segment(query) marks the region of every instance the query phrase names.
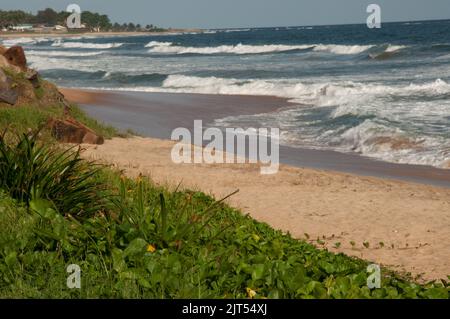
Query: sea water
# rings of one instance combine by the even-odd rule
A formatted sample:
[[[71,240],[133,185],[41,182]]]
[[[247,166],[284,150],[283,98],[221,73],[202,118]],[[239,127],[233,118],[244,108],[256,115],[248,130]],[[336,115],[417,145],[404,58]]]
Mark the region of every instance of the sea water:
[[[12,39],[2,41],[4,45],[20,44],[26,48],[30,65],[40,71],[43,76],[61,86],[149,92],[266,95],[285,97],[293,103],[291,107],[281,109],[277,112],[215,119],[214,127],[278,127],[281,131],[281,143],[291,146],[351,152],[391,162],[432,165],[438,167],[450,168],[450,20],[436,21],[385,23],[381,29],[369,29],[364,25],[318,26],[215,30],[210,30],[200,33],[182,33],[154,36],[118,36],[110,37],[82,36],[74,38]]]

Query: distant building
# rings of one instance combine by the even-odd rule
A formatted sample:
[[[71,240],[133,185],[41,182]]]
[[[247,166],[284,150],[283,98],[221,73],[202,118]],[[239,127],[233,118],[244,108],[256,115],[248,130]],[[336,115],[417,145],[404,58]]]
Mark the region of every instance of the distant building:
[[[54,30],[59,31],[67,31],[67,28],[64,26],[59,25],[55,25],[54,28]]]
[[[33,25],[29,24],[19,24],[21,25],[14,26],[10,26],[10,30],[23,32],[26,31],[32,31],[33,29]]]

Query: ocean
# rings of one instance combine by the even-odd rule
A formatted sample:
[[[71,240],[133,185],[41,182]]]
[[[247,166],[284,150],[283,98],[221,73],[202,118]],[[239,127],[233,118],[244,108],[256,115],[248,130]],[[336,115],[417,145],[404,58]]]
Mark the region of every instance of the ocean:
[[[450,168],[450,20],[416,22],[384,23],[381,29],[369,29],[363,25],[315,26],[217,30],[209,30],[202,33],[183,33],[154,36],[123,36],[105,37],[85,36],[73,38],[23,38],[2,40],[4,45],[20,44],[25,47],[30,66],[39,70],[45,78],[65,87],[151,92],[263,95],[283,97],[292,102],[292,106],[271,113],[219,118],[211,125],[222,127],[278,127],[281,131],[281,143],[288,146],[356,153],[388,162],[418,164]]]

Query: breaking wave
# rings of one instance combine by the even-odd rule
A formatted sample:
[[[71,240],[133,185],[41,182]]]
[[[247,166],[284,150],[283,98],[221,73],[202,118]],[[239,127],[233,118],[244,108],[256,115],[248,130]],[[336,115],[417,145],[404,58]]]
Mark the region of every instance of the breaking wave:
[[[314,46],[313,51],[316,51],[323,52],[323,51],[341,55],[347,55],[358,54],[368,50],[373,47],[375,46],[373,45],[324,45],[321,44]]]
[[[46,38],[36,38],[23,37],[19,38],[15,38],[3,40],[2,43],[4,46],[9,47],[16,45],[31,45],[44,42],[47,42],[52,41]]]
[[[393,95],[407,97],[415,94],[426,95],[437,95],[450,94],[450,84],[440,79],[430,82],[419,84],[411,84],[404,86],[389,86],[381,84],[371,84],[350,82],[324,83],[304,84],[295,80],[281,80],[277,79],[271,80],[253,80],[235,79],[212,77],[202,77],[179,75],[169,75],[160,89],[174,92],[216,94],[266,95],[283,97],[291,99],[295,102],[306,104],[313,104],[317,106],[321,106],[342,105],[358,96],[359,100],[376,95],[383,96]]]
[[[52,45],[54,47],[70,48],[91,49],[108,49],[122,47],[123,43],[101,43],[69,42],[65,42],[56,40]]]
[[[145,47],[149,48],[156,47],[162,47],[171,46],[172,44],[172,42],[162,42],[156,41],[152,41],[148,43]]]
[[[315,44],[293,45],[274,44],[268,45],[245,45],[241,43],[236,45],[225,45],[213,47],[187,47],[175,45],[169,42],[162,42],[152,41],[145,47],[150,47],[149,53],[176,54],[199,54],[203,55],[212,54],[251,54],[272,53],[311,49],[318,52],[329,52],[334,54],[345,55],[358,54],[367,50],[374,46],[370,45],[331,45]]]
[[[200,54],[204,55],[211,54],[256,54],[276,52],[283,52],[310,48],[313,46],[307,45],[300,45],[296,46],[290,45],[245,45],[241,44],[235,45],[225,45],[214,47],[186,47],[174,45],[169,45],[165,42],[163,45],[153,44],[148,52],[152,53],[175,54]]]
[[[100,55],[106,53],[105,51],[91,52],[80,52],[60,51],[27,51],[27,55],[31,56],[50,57],[87,57]]]

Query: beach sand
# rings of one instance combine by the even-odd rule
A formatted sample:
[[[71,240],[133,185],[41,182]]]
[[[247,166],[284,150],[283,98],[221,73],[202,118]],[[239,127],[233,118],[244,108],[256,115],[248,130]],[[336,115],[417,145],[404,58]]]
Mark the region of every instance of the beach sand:
[[[398,271],[421,275],[423,280],[446,278],[450,273],[450,189],[384,179],[281,165],[278,173],[274,175],[261,175],[258,164],[181,164],[173,164],[170,155],[175,142],[159,139],[135,137],[129,139],[115,138],[97,146],[86,146],[83,157],[111,164],[133,178],[141,173],[152,178],[157,183],[175,188],[179,183],[185,188],[203,191],[219,199],[239,189],[238,193],[228,200],[229,204],[249,214],[254,218],[291,234],[295,237],[305,239],[307,235],[312,243],[335,252],[341,252],[387,266]],[[363,243],[369,243],[369,248],[364,247]],[[336,243],[342,244],[339,248],[335,248]],[[319,237],[323,245],[316,242]]]
[[[450,272],[450,171],[423,166],[402,165],[379,162],[353,155],[318,151],[280,148],[281,161],[295,166],[281,164],[279,173],[272,175],[261,175],[258,164],[174,164],[171,159],[171,151],[175,142],[167,140],[172,129],[179,126],[192,128],[192,119],[199,118],[208,124],[212,119],[237,114],[250,114],[274,111],[281,107],[291,107],[286,100],[275,98],[180,94],[140,93],[115,92],[98,94],[93,91],[63,90],[64,95],[72,101],[81,103],[88,113],[113,125],[141,130],[142,135],[157,137],[114,138],[98,146],[85,146],[84,157],[106,163],[123,170],[130,176],[147,175],[159,184],[175,187],[180,183],[186,188],[204,191],[219,199],[239,189],[238,193],[228,200],[229,204],[276,228],[290,233],[295,237],[309,240],[316,246],[358,257],[384,265],[401,272],[409,272],[423,280],[446,279]],[[409,180],[421,181],[415,184]]]

